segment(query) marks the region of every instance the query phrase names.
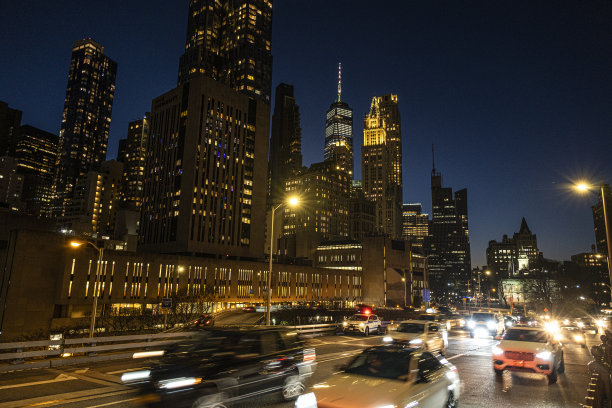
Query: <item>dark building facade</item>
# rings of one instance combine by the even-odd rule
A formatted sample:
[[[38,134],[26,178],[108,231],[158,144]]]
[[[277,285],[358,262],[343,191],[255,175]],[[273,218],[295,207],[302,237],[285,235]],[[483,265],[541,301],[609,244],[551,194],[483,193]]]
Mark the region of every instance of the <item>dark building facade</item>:
[[[436,172],[434,167],[431,177],[432,207],[432,218],[429,229],[429,236],[426,242],[427,251],[430,256],[428,268],[433,295],[439,299],[454,299],[467,294],[467,283],[470,278],[471,268],[470,243],[469,238],[467,202],[467,189],[458,190],[453,196],[452,187],[442,187],[442,175]]]
[[[167,253],[194,253],[254,258],[263,258],[269,123],[269,106],[239,93],[228,86],[202,75],[192,79],[187,83],[153,100],[149,128],[149,136],[139,237],[139,248],[148,251]]]
[[[490,241],[486,252],[487,258],[487,264],[492,271],[502,278],[512,277],[519,274],[520,271],[532,269],[538,267],[542,261],[542,256],[538,248],[536,235],[532,233],[526,221],[523,217],[519,231],[510,238],[505,234],[500,242],[494,241]]]
[[[364,118],[364,142],[362,148],[362,183],[365,197],[376,203],[376,233],[385,235],[395,238],[401,238],[402,218],[401,208],[403,199],[402,180],[402,163],[401,130],[400,116],[397,95],[388,94],[381,97],[374,97],[372,101],[370,111]]]
[[[202,74],[224,83],[232,88],[260,101],[270,104],[272,73],[271,39],[272,35],[272,0],[191,0],[189,6],[185,51],[180,59],[178,79],[179,86]]]
[[[14,156],[17,136],[21,125],[22,111],[16,109],[10,108],[6,102],[0,101],[0,156]]]
[[[127,138],[122,140],[118,154],[118,160],[124,164],[121,197],[122,195],[122,203],[126,206],[137,209],[141,207],[144,182],[147,146],[149,134],[149,112],[144,117],[144,118],[136,121],[130,122],[128,126]]]
[[[424,242],[429,233],[429,215],[422,212],[422,206],[419,202],[412,204],[403,204],[402,211],[403,220],[402,231],[403,239],[412,243],[413,247],[423,251]]]
[[[597,203],[592,207],[597,253],[608,254],[607,242],[603,206],[602,201],[600,196]],[[606,210],[608,218],[612,217],[612,192],[609,185],[605,183],[604,190],[606,202]],[[608,222],[612,223],[612,221]]]
[[[106,157],[107,147],[115,87],[117,64],[103,53],[103,47],[91,39],[75,41],[73,47],[59,138],[59,151],[55,181],[55,191],[58,199],[57,204],[58,214],[62,216],[78,180],[89,172],[99,170]]]
[[[353,151],[353,111],[347,103],[341,100],[341,64],[339,67],[338,90],[337,100],[331,104],[326,114],[324,161],[332,161],[336,163],[338,168],[348,173],[352,179],[354,166]]]
[[[270,180],[270,193],[271,203],[276,204],[284,200],[285,192],[285,182],[294,177],[302,170],[301,135],[300,116],[299,107],[296,102],[292,85],[281,83],[276,88],[274,112],[272,118],[272,126],[270,146],[269,174]]]
[[[26,211],[32,215],[41,216],[51,216],[53,193],[53,185],[58,154],[58,145],[59,139],[57,135],[42,130],[26,124],[19,129],[14,156],[18,159],[18,171],[24,175],[24,186],[22,198],[26,205]]]

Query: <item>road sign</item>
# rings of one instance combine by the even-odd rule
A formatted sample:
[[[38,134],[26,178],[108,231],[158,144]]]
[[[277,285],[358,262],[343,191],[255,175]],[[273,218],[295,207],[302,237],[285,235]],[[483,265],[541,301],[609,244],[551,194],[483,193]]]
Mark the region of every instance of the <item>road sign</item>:
[[[252,289],[250,289],[250,294],[253,295],[254,294],[254,290]]]
[[[423,289],[422,292],[422,297],[424,302],[429,302],[431,301],[430,297],[430,293],[429,289]]]
[[[161,307],[164,308],[171,308],[172,306],[172,298],[162,298]]]

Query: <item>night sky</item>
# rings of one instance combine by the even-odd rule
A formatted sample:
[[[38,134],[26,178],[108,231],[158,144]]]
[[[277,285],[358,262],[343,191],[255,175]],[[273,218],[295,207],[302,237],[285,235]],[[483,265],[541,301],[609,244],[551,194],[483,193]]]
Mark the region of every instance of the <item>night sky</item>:
[[[563,260],[578,252],[589,251],[594,238],[591,210],[595,197],[577,197],[566,188],[569,182],[582,178],[612,182],[612,3],[608,1],[437,1],[275,0],[273,23],[274,88],[279,82],[293,83],[302,117],[304,165],[323,160],[324,114],[336,96],[337,64],[343,63],[343,98],[355,111],[356,178],[360,178],[360,148],[363,138],[363,118],[374,95],[398,93],[402,118],[404,202],[423,202],[425,211],[431,212],[429,176],[432,168],[431,145],[435,144],[436,169],[442,173],[444,186],[468,189],[472,260],[473,266],[484,265],[487,241],[517,232],[524,215],[546,258]],[[108,158],[115,158],[118,139],[125,137],[128,122],[139,118],[150,109],[151,99],[175,87],[179,56],[184,48],[188,0],[58,1],[4,2],[0,16],[0,99],[25,112],[22,123],[59,133],[72,41],[90,36],[106,47],[104,52],[119,64],[110,136]]]

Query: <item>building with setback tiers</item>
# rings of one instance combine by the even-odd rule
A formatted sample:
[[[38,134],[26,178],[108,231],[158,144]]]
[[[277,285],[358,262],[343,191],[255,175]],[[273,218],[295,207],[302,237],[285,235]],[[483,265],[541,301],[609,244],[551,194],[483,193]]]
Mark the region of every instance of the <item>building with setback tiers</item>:
[[[453,196],[452,187],[442,187],[442,175],[436,172],[434,167],[431,176],[432,208],[432,219],[430,223],[429,236],[426,242],[427,251],[430,256],[428,267],[430,282],[433,294],[438,299],[454,299],[467,294],[467,283],[470,278],[471,267],[470,246],[468,224],[467,199],[467,189],[458,190]]]
[[[347,103],[341,100],[341,63],[339,66],[338,89],[337,100],[332,103],[329,109],[326,113],[324,160],[335,162],[338,168],[348,173],[352,179],[353,173],[353,112]]]
[[[272,72],[271,38],[272,24],[272,0],[190,0],[189,7],[185,51],[180,60],[178,79],[179,86],[202,74],[224,83],[234,89],[259,101],[270,104]]]
[[[90,171],[99,171],[106,157],[109,128],[114,97],[117,64],[103,53],[103,47],[91,38],[74,42],[59,138],[59,152],[55,180],[55,190],[58,199],[56,209],[58,215],[63,215],[79,179],[83,177]]]
[[[494,241],[490,241],[486,253],[488,267],[502,278],[517,275],[520,271],[532,269],[539,266],[542,256],[538,248],[536,235],[532,233],[523,217],[519,231],[510,238],[505,234],[500,242]]]
[[[364,140],[362,148],[362,178],[364,197],[376,203],[376,233],[385,235],[395,238],[401,238],[402,234],[402,161],[401,138],[401,126],[397,95],[388,94],[381,97],[373,97],[370,110],[364,119]]]

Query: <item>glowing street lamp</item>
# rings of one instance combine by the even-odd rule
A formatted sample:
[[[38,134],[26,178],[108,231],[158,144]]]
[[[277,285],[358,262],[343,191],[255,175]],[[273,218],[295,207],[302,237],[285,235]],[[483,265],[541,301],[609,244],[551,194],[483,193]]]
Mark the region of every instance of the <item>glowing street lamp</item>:
[[[96,269],[96,277],[93,290],[93,299],[91,319],[90,323],[89,338],[93,338],[94,334],[97,309],[98,292],[99,282],[99,277],[102,263],[103,255],[104,248],[96,246],[95,244],[89,241],[79,241],[75,240],[70,242],[70,246],[75,249],[80,247],[84,245],[89,245],[98,251],[98,261]]]
[[[266,325],[270,325],[271,305],[271,282],[273,266],[274,242],[274,223],[275,211],[281,207],[287,205],[291,207],[296,207],[299,203],[299,198],[294,196],[290,198],[286,202],[282,202],[275,207],[272,207],[271,219],[270,238],[270,247],[269,270],[267,280],[267,290],[266,313]]]
[[[608,269],[610,284],[612,287],[612,244],[610,234],[610,230],[607,209],[606,199],[605,195],[604,182],[602,181],[599,187],[601,196],[603,212],[605,229],[607,248],[608,265]],[[574,186],[574,189],[581,193],[591,192],[595,186],[584,182],[580,182]],[[612,298],[611,303],[612,305]]]

